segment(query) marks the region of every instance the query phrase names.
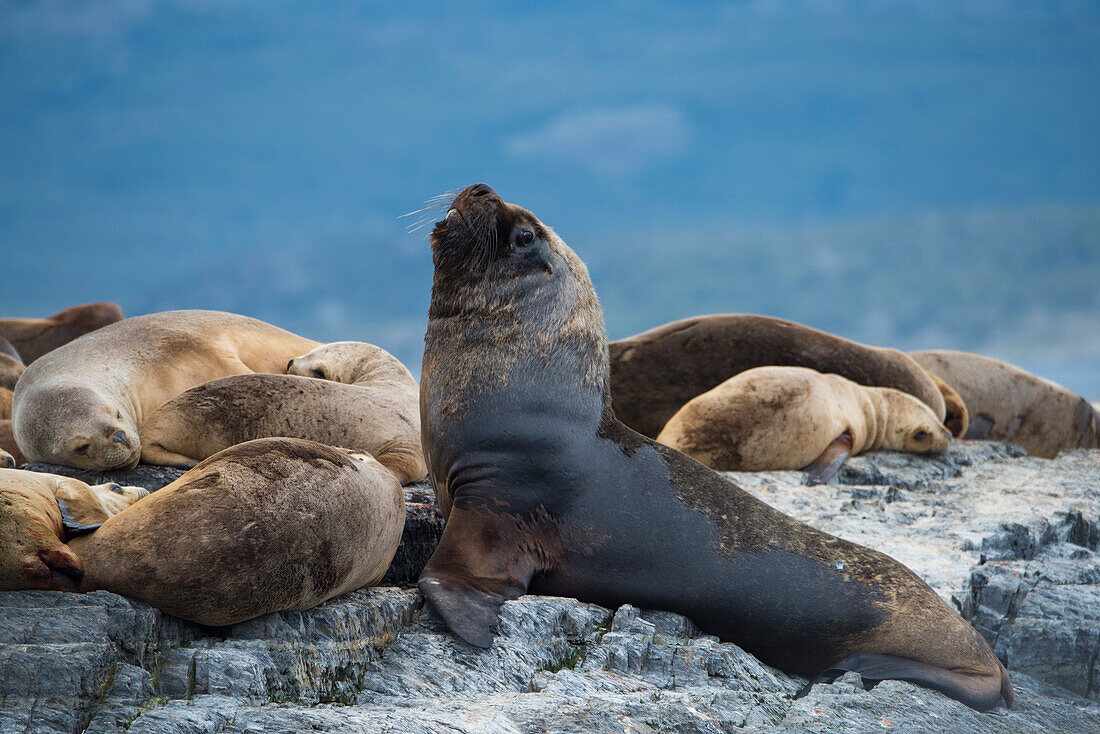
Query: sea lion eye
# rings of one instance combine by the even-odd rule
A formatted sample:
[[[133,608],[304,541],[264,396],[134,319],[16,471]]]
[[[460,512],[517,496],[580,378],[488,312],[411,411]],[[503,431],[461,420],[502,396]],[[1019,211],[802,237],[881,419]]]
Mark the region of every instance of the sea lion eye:
[[[113,493],[120,494],[124,494],[122,486],[116,483],[112,483],[109,488]]]
[[[313,377],[321,379],[325,379],[325,375],[322,369],[313,369],[312,372]]]
[[[74,449],[75,452],[81,454],[87,453],[90,448],[90,443],[84,443]]]
[[[119,420],[123,419],[122,418],[121,412],[117,410],[116,414],[116,418]]]
[[[534,235],[533,231],[527,228],[521,228],[519,234],[519,239],[522,244],[527,245],[532,243],[534,239]]]
[[[929,433],[922,430],[917,432],[914,436],[914,440],[922,440],[928,437]]]

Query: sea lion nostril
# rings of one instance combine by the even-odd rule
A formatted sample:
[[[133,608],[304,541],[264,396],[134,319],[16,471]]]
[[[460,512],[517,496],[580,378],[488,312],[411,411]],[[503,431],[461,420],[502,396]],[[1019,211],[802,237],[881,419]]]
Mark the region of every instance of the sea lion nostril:
[[[127,448],[131,448],[131,445],[124,431],[120,429],[111,436],[111,440],[114,442],[123,444]]]
[[[475,197],[481,197],[495,194],[494,190],[486,184],[482,183],[478,183],[471,186],[467,191],[468,196]]]

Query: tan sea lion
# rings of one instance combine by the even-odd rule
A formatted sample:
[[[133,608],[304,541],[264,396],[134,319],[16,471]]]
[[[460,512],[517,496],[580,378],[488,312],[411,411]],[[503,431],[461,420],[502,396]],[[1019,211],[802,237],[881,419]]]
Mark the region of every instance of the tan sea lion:
[[[79,590],[103,589],[139,598],[167,613],[206,625],[227,625],[269,612],[307,609],[340,594],[377,582],[384,575],[398,546],[405,520],[403,491],[392,473],[366,454],[296,439],[270,438],[237,444],[206,460],[170,484],[104,522],[95,532],[69,541],[85,567]]]
[[[945,416],[942,422],[950,431],[953,436],[962,439],[969,427],[969,410],[959,394],[941,378],[935,374],[928,371],[928,375],[936,385],[943,397],[945,405]]]
[[[83,575],[81,559],[65,544],[67,540],[82,532],[87,532],[148,494],[146,490],[136,487],[122,487],[115,483],[92,486],[68,477],[11,469],[0,469],[0,590],[37,589],[75,591]]]
[[[25,364],[29,365],[44,354],[85,334],[124,319],[122,310],[116,303],[99,302],[70,307],[50,317],[42,319],[28,318],[16,318],[0,319],[0,335],[12,343]]]
[[[11,419],[0,419],[0,448],[14,459],[16,466],[20,466],[27,462],[15,441],[12,423]]]
[[[867,683],[898,678],[937,690],[981,711],[1013,698],[1011,682],[986,641],[913,572],[883,554],[816,530],[764,504],[701,464],[626,427],[613,414],[603,313],[583,262],[552,230],[523,208],[505,203],[490,187],[480,183],[461,192],[430,237],[435,268],[421,382],[422,436],[431,479],[447,521],[440,543],[421,575],[419,589],[452,631],[475,645],[489,647],[501,603],[525,593],[567,596],[613,608],[625,603],[684,614],[708,633],[736,643],[765,662],[789,671],[829,681],[845,671],[859,672]]]
[[[619,419],[629,427],[654,438],[676,411],[690,400],[749,368],[765,366],[797,366],[840,375],[865,386],[895,388],[916,396],[931,407],[940,420],[945,416],[944,400],[933,380],[909,357],[901,351],[865,345],[779,318],[744,314],[723,314],[700,316],[673,322],[609,344],[613,409]]]
[[[17,465],[13,455],[0,447],[0,468],[15,469]]]
[[[940,376],[957,391],[970,411],[970,425],[965,438],[1006,441],[1020,445],[1032,455],[1043,458],[1055,458],[1061,449],[1100,447],[1100,414],[1084,399],[1055,383],[1038,377],[1004,361],[971,353],[946,350],[927,350],[910,353],[912,357],[929,371]]]
[[[13,394],[12,390],[4,388],[0,388],[0,420],[10,420],[12,411]]]
[[[826,483],[851,455],[884,449],[918,453],[939,453],[947,449],[951,434],[926,404],[906,393],[890,388],[864,387],[843,377],[799,367],[763,367],[747,370],[688,402],[668,422],[656,440],[718,470],[747,471],[806,469],[806,484]]]
[[[283,372],[288,360],[314,348],[318,343],[255,319],[223,312],[194,310],[168,312],[135,317],[99,329],[53,351],[31,364],[20,379],[14,394],[13,415],[15,438],[27,459],[87,469],[104,470],[134,467],[140,460],[141,444],[138,427],[153,410],[191,387],[222,377],[260,372]]]
[[[0,389],[13,390],[19,377],[25,370],[25,366],[19,354],[6,339],[0,336]]]
[[[395,473],[402,484],[421,480],[427,473],[420,445],[420,426],[417,384],[409,371],[386,350],[356,341],[324,345],[306,355],[291,360],[287,368],[300,374],[323,373],[329,379],[313,379],[301,376],[261,374],[226,377],[191,388],[159,407],[140,425],[143,463],[190,466],[234,444],[262,437],[281,436],[313,440],[330,445],[366,451]]]

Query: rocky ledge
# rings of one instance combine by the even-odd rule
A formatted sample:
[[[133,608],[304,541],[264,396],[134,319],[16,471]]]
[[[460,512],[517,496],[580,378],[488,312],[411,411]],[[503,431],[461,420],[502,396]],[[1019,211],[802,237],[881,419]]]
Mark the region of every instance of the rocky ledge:
[[[383,731],[406,732],[803,732],[1100,732],[1100,562],[1100,451],[1069,452],[1052,461],[1034,459],[1004,444],[962,442],[934,460],[885,452],[853,460],[835,485],[807,488],[793,472],[729,474],[730,478],[771,504],[822,529],[882,550],[909,565],[984,632],[1014,675],[1017,709],[980,715],[936,693],[889,680],[866,692],[851,675],[795,701],[803,681],[770,668],[735,646],[702,634],[682,616],[624,606],[614,611],[568,599],[525,597],[504,606],[499,635],[490,651],[474,648],[449,635],[410,584],[437,538],[442,524],[425,485],[406,488],[410,506],[401,558],[388,586],[354,592],[306,612],[273,614],[226,628],[203,628],[157,612],[146,604],[110,593],[0,592],[0,732],[184,732]]]

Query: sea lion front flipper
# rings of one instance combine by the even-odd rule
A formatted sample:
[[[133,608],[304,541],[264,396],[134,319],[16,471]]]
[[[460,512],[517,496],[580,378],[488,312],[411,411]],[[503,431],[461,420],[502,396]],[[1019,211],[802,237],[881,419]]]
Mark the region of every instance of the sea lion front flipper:
[[[831,442],[814,462],[804,468],[803,483],[809,486],[825,484],[836,474],[851,454],[853,446],[853,441],[850,433],[846,431]]]
[[[198,464],[199,460],[170,451],[155,443],[151,443],[142,445],[141,463],[180,469],[190,469]]]
[[[500,606],[506,601],[514,599],[525,593],[529,582],[538,568],[531,545],[508,542],[515,537],[519,542],[522,523],[516,517],[452,507],[439,544],[421,574],[417,586],[434,611],[441,616],[451,630],[470,644],[485,648],[491,647]]]
[[[61,514],[63,527],[69,537],[90,533],[98,529],[107,518],[107,514],[100,512],[98,513],[88,507],[87,503],[70,503],[58,495],[55,499]]]
[[[963,674],[903,657],[874,653],[856,653],[846,657],[829,667],[799,691],[795,698],[802,698],[817,683],[830,683],[848,671],[860,674],[865,689],[869,690],[883,680],[902,680],[940,692],[978,711],[987,711],[995,707],[1003,698],[1007,708],[1012,708],[1014,704],[1013,687],[1002,665],[998,662],[998,670],[985,674],[979,673]]]

